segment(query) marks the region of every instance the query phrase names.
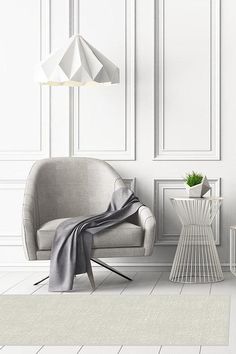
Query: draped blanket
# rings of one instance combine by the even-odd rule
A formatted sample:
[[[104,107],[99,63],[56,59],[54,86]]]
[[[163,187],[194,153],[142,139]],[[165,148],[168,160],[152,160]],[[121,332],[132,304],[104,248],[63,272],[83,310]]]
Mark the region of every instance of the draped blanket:
[[[82,221],[77,217],[69,219],[61,223],[58,227],[52,244],[50,268],[49,285],[49,291],[65,291],[72,290],[73,285],[74,275],[88,272],[92,272],[90,260],[93,240],[93,235],[112,226],[119,224],[138,211],[142,204],[129,188],[124,187],[117,190],[113,193],[111,201],[106,211],[98,215],[89,217]]]

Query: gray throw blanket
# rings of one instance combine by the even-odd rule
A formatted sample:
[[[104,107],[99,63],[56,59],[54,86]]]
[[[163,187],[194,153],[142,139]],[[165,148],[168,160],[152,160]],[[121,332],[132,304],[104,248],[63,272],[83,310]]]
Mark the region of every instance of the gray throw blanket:
[[[92,271],[90,262],[93,238],[93,235],[98,233],[100,231],[120,223],[122,222],[132,215],[136,213],[142,204],[129,188],[124,187],[117,190],[113,193],[111,201],[106,211],[98,215],[90,217],[82,221],[78,218],[72,218],[62,222],[58,227],[53,242],[51,253],[49,284],[49,291],[65,291],[72,290],[73,286],[74,275]]]

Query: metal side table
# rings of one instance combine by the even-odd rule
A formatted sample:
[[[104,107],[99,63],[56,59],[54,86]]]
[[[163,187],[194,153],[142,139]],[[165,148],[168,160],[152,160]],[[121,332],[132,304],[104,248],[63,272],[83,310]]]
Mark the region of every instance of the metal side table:
[[[231,226],[230,229],[230,270],[232,273],[232,274],[236,276],[236,226]]]
[[[214,239],[211,225],[222,203],[222,198],[171,198],[171,201],[176,212],[182,224],[182,228],[172,268],[169,279],[174,282],[193,283],[205,283],[222,281],[224,279]]]

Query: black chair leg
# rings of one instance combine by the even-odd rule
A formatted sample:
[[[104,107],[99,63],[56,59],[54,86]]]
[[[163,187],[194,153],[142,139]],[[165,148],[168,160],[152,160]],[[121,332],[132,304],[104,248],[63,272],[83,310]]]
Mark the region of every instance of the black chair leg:
[[[132,279],[116,270],[116,269],[110,266],[104,262],[98,259],[91,258],[92,261],[111,271],[124,278],[130,281],[132,281]]]
[[[116,270],[116,269],[110,266],[104,262],[98,259],[92,258],[91,259],[94,263],[98,264],[103,267],[107,269],[124,278],[130,281],[132,281],[132,279]],[[32,285],[36,285],[35,286],[39,284],[45,280],[49,278],[49,276],[46,277],[35,283]],[[92,279],[90,274],[89,273],[89,277],[91,284],[93,288],[95,287],[93,277]]]
[[[44,281],[45,280],[49,278],[49,276],[46,277],[35,283],[32,285],[37,285]]]

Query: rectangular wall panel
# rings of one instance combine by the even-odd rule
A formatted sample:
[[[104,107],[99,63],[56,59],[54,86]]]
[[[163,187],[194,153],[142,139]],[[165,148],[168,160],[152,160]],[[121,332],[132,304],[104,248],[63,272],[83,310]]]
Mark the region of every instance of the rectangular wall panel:
[[[171,197],[185,197],[187,196],[184,185],[184,181],[181,179],[154,179],[154,213],[156,217],[157,221],[157,245],[176,245],[181,231],[181,223],[174,210],[170,200]],[[220,178],[210,178],[209,181],[211,189],[205,196],[220,196]],[[220,213],[219,211],[213,223],[213,232],[215,241],[218,246],[220,243]]]
[[[41,89],[39,84],[34,81],[34,71],[36,66],[40,60],[49,50],[50,0],[44,0],[38,1],[24,0],[22,6],[18,6],[19,0],[8,0],[0,3],[0,39],[1,45],[0,68],[1,83],[0,92],[1,98],[0,113],[1,117],[0,126],[0,160],[32,160],[48,156],[49,152],[49,89],[45,87]]]
[[[0,245],[22,245],[22,207],[24,191],[25,183],[24,181],[0,181],[0,212],[1,216],[0,223]]]
[[[135,140],[135,33],[135,0],[76,0],[71,2],[71,12],[70,16],[71,32],[83,34],[84,38],[120,68],[120,84],[111,86],[83,87],[80,89],[71,90],[70,110],[71,112],[71,156],[87,156],[96,157],[109,160],[132,160],[135,156],[134,146]]]
[[[220,156],[220,134],[219,130],[220,110],[219,90],[220,76],[220,0],[156,0],[156,38],[155,43],[156,47],[155,68],[156,72],[155,81],[155,116],[154,139],[154,159],[161,160],[218,160]]]

